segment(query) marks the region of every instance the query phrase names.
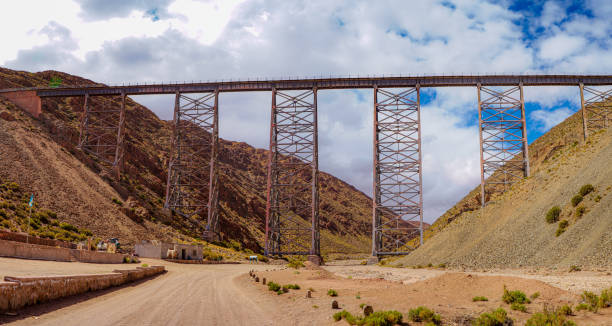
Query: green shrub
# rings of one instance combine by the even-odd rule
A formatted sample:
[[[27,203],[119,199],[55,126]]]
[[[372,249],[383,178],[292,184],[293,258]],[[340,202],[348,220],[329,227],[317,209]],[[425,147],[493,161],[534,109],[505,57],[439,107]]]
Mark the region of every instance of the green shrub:
[[[475,296],[477,297],[473,297],[472,301],[474,302],[481,301],[488,301],[488,298],[487,298],[483,296]]]
[[[60,228],[67,231],[78,232],[78,229],[74,226],[68,223],[62,222],[60,224]]]
[[[117,198],[113,197],[112,200],[113,203],[119,206],[122,206],[123,204],[123,202]]]
[[[332,316],[335,321],[339,321],[343,319],[350,325],[378,326],[384,326],[401,325],[402,323],[403,315],[397,311],[393,310],[387,311],[382,311],[374,312],[368,316],[364,317],[356,317],[351,314],[348,311],[344,310],[336,313]]]
[[[0,225],[5,228],[8,229],[13,225],[8,220],[4,220],[0,222]]]
[[[569,271],[570,272],[582,271],[581,270],[581,268],[580,267],[575,265],[571,265]]]
[[[526,312],[526,306],[524,304],[520,304],[520,303],[515,302],[511,304],[511,309],[514,310],[524,312]]]
[[[435,314],[433,311],[428,308],[423,306],[420,306],[415,309],[410,309],[408,314],[408,318],[412,321],[417,322],[432,322],[437,325],[441,325],[441,318],[439,314]]]
[[[297,259],[293,259],[289,261],[288,266],[289,267],[297,269],[301,267],[305,267],[305,266],[302,260]]]
[[[299,290],[300,288],[301,287],[297,284],[286,284],[288,285],[284,285],[289,289]]]
[[[473,321],[473,326],[502,326],[513,325],[513,320],[507,316],[507,312],[501,308],[496,309],[496,310],[486,313],[481,314],[478,318]]]
[[[540,292],[537,292],[533,293],[530,297],[531,299],[533,300],[537,299],[540,295]]]
[[[550,224],[557,222],[560,214],[561,212],[561,210],[559,206],[555,206],[550,209],[549,210],[546,215],[546,221]]]
[[[147,268],[145,267],[149,267],[149,265],[145,263],[144,263],[140,266]]]
[[[447,263],[441,263],[437,265],[438,268],[445,269],[447,265],[445,264]]]
[[[282,288],[276,291],[277,295],[283,295],[281,294],[285,293],[285,292]]]
[[[574,314],[573,313],[571,306],[567,305],[564,305],[557,310],[558,313],[566,316],[570,316]]]
[[[566,220],[561,220],[556,231],[556,235],[557,237],[561,235],[561,234],[565,232],[569,224],[570,223]]]
[[[558,311],[550,311],[545,308],[543,312],[534,313],[531,318],[527,320],[525,326],[577,326],[573,321],[567,319],[566,315],[563,314]]]
[[[599,308],[606,308],[612,306],[612,287],[609,289],[605,290],[604,289],[600,295],[598,303]]]
[[[338,295],[337,291],[333,290],[334,289],[329,289],[327,293],[327,295],[333,297],[337,297]]]
[[[281,289],[283,293],[285,293],[289,292],[289,288],[288,285],[283,285]]]
[[[267,262],[269,261],[268,257],[267,257],[263,255],[258,254],[257,257],[258,257],[258,261],[263,262]]]
[[[585,301],[588,310],[593,312],[597,312],[599,308],[599,297],[595,294],[589,291],[584,291],[582,295],[581,296],[583,301]]]
[[[275,291],[275,292],[281,289],[281,286],[275,282],[269,281],[268,284],[268,289],[271,291]]]
[[[579,218],[583,216],[586,211],[586,207],[582,206],[578,206],[580,207],[576,207],[575,214],[576,217]]]
[[[602,199],[601,195],[599,195],[595,197],[594,200],[596,202],[600,202],[601,198]]]
[[[519,290],[512,291],[508,291],[506,287],[504,285],[504,293],[502,297],[502,299],[505,303],[509,304],[516,303],[520,304],[531,303],[531,302],[523,292]]]
[[[582,202],[583,198],[584,197],[579,194],[578,194],[573,197],[572,196],[571,202],[574,207],[575,207]]]
[[[126,263],[131,263],[131,258],[128,256],[124,256],[124,258],[123,262]]]
[[[234,250],[236,251],[240,251],[242,250],[242,246],[240,242],[234,240],[230,240],[229,243],[229,247]]]
[[[595,190],[593,186],[590,184],[585,184],[580,188],[579,193],[581,196],[585,196],[594,191]]]

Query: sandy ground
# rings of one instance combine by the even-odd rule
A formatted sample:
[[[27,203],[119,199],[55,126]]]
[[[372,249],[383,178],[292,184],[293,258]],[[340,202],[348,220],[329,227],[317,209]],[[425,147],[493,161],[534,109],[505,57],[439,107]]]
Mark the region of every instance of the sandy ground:
[[[184,265],[146,259],[141,261],[150,265],[165,265],[168,273],[135,284],[107,290],[97,293],[77,296],[35,306],[21,310],[18,316],[0,316],[0,324],[5,323],[17,325],[220,325],[272,325],[283,324],[284,318],[265,297],[251,295],[237,284],[235,278],[242,274],[248,273],[249,269],[271,269],[275,267],[263,265]],[[1,259],[0,264],[0,275],[49,275],[95,273],[109,272],[116,268],[129,268],[135,265],[104,265],[21,260],[17,259]]]
[[[0,316],[0,324],[29,325],[303,325],[345,325],[332,321],[332,314],[338,311],[331,308],[331,300],[337,300],[342,308],[358,315],[361,311],[359,305],[363,303],[371,305],[377,310],[395,309],[406,315],[409,309],[422,304],[441,314],[446,325],[461,325],[478,314],[502,306],[520,326],[535,312],[541,310],[544,305],[576,304],[579,300],[579,291],[612,286],[612,278],[604,272],[585,272],[549,275],[516,271],[498,271],[490,273],[380,267],[376,266],[328,266],[323,269],[288,269],[282,266],[262,265],[182,265],[143,258],[143,263],[166,266],[168,273],[151,279],[120,287],[72,297],[23,309],[15,316]],[[39,261],[0,258],[0,276],[13,275],[57,275],[107,272],[117,268],[129,268],[135,265],[104,265]],[[512,311],[501,300],[504,284],[510,289],[519,289],[529,294],[540,291],[540,297],[527,306],[528,313]],[[597,314],[581,312],[570,318],[580,325],[612,325],[612,308],[602,310]],[[301,288],[279,296],[247,275],[252,268],[259,277],[282,284],[297,283]],[[471,302],[473,296],[487,296],[488,302]],[[328,289],[337,290],[339,297],[333,298],[326,295]],[[313,289],[312,298],[305,298],[309,288]]]

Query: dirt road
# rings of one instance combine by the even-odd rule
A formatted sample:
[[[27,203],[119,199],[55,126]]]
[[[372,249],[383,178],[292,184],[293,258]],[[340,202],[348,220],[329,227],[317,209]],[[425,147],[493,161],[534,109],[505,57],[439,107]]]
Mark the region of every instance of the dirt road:
[[[269,309],[270,305],[261,305],[258,298],[249,296],[235,281],[236,276],[247,273],[249,269],[272,269],[268,266],[259,265],[182,265],[163,262],[169,273],[133,286],[129,286],[94,297],[90,300],[78,301],[73,304],[66,304],[59,309],[48,312],[48,304],[26,309],[11,320],[0,320],[1,325],[3,321],[16,325],[132,325],[276,325],[284,319]],[[161,263],[158,261],[145,261],[151,265]],[[58,263],[48,262],[50,267]]]

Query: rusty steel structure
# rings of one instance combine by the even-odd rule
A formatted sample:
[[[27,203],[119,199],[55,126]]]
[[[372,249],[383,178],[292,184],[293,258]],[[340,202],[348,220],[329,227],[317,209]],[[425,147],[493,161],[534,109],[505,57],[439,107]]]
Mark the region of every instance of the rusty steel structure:
[[[120,94],[121,103],[118,108],[112,97],[100,99],[101,105],[94,107],[90,106],[89,94],[85,94],[83,112],[81,117],[79,141],[76,147],[92,155],[106,166],[110,168],[115,177],[119,178],[121,172],[124,149],[123,145],[125,134],[124,130],[125,126],[125,108],[126,92]]]
[[[173,133],[169,158],[165,208],[168,208],[177,213],[196,220],[206,217],[206,222],[204,238],[211,240],[218,239],[218,158],[219,139],[218,134],[218,90],[193,97],[187,96],[178,92],[175,95],[175,101],[173,123]]]
[[[265,251],[265,255],[320,255],[319,212],[319,204],[317,114],[317,88],[293,93],[272,89],[272,97],[270,134],[270,146],[268,166]]]
[[[402,254],[413,248],[407,247],[411,239],[418,236],[422,245],[423,227],[422,190],[421,128],[420,121],[420,87],[418,86],[393,92],[389,89],[374,88],[374,151],[373,164],[374,168],[373,179],[373,209],[372,254],[377,255]]]
[[[500,90],[478,85],[478,104],[481,174],[481,203],[483,207],[493,193],[506,191],[513,183],[529,176],[529,160],[524,101],[523,92],[523,84],[516,86],[504,87]]]
[[[434,75],[430,76],[382,76],[244,80],[189,83],[141,84],[116,86],[94,85],[0,90],[0,97],[24,99],[21,103],[29,104],[34,91],[37,97],[60,97],[81,96],[85,98],[78,146],[112,168],[118,178],[122,166],[125,120],[125,99],[127,95],[172,94],[176,95],[172,145],[169,161],[166,206],[184,215],[207,215],[207,237],[212,238],[218,231],[217,201],[218,183],[218,95],[223,92],[272,91],[272,110],[270,128],[270,149],[268,165],[265,250],[268,255],[303,254],[320,255],[317,120],[317,91],[328,89],[374,89],[374,169],[372,223],[373,255],[399,254],[409,252],[408,239],[420,235],[422,244],[422,177],[421,164],[420,89],[426,87],[473,87],[477,88],[481,163],[481,201],[484,206],[494,192],[502,191],[530,173],[523,92],[523,86],[571,86],[580,88],[584,133],[585,140],[589,132],[608,127],[612,106],[602,101],[609,101],[612,90],[602,91],[595,87],[612,86],[612,75]],[[121,107],[104,98],[103,105],[92,108],[89,102],[94,97],[121,97]],[[32,112],[40,112],[40,100],[36,107],[27,107]],[[204,96],[190,97],[185,94],[199,94]]]
[[[583,121],[584,139],[586,140],[590,131],[595,131],[606,128],[610,125],[612,118],[612,102],[610,101],[612,98],[612,88],[603,91],[595,88],[586,86],[581,83],[580,88],[582,115]],[[588,95],[585,97],[585,93]]]

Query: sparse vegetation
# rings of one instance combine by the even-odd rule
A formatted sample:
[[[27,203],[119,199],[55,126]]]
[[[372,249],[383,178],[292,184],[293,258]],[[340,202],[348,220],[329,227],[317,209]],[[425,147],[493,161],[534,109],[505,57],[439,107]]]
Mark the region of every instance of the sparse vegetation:
[[[576,310],[582,310],[586,309],[593,312],[597,312],[600,309],[610,307],[612,304],[612,287],[608,289],[604,289],[599,296],[589,291],[585,291],[581,296],[584,302],[576,307]]]
[[[518,303],[519,304],[531,303],[531,302],[527,297],[524,292],[520,291],[521,290],[508,291],[506,287],[504,285],[504,292],[502,297],[502,301],[508,304]]]
[[[577,326],[573,321],[567,319],[567,315],[566,315],[558,310],[549,310],[545,306],[544,311],[533,314],[530,319],[529,318],[524,326]]]
[[[571,306],[567,305],[564,305],[557,310],[558,312],[559,313],[566,316],[570,316],[574,314],[573,313]]]
[[[281,286],[278,284],[272,281],[269,281],[268,284],[268,289],[271,291],[277,292],[278,291],[281,289]]]
[[[575,213],[575,217],[580,218],[583,216],[586,211],[586,207],[585,207],[581,205],[581,206],[576,207]]]
[[[408,317],[411,321],[418,322],[431,322],[437,325],[441,325],[441,317],[439,314],[435,314],[435,312],[428,308],[423,306],[419,306],[419,307],[409,310]]]
[[[301,287],[297,284],[288,284],[284,286],[288,288],[288,289],[299,290],[300,288]]]
[[[537,292],[533,293],[530,297],[530,299],[534,300],[538,298],[540,296],[540,292]]]
[[[334,289],[329,289],[327,293],[327,295],[333,297],[337,297],[338,295],[337,291],[333,290]]]
[[[296,259],[291,259],[287,265],[289,267],[297,269],[305,266],[302,260]]]
[[[585,196],[594,191],[595,190],[593,186],[590,184],[585,184],[580,188],[579,193],[581,196]]]
[[[569,271],[570,272],[574,272],[581,271],[581,268],[579,266],[575,265],[571,265]]]
[[[525,305],[520,303],[515,302],[511,304],[511,309],[514,310],[524,312],[528,311],[527,310]]]
[[[115,197],[114,197],[111,199],[113,203],[119,206],[122,206],[123,204],[123,202],[117,198]]]
[[[493,311],[481,314],[478,318],[473,321],[473,326],[509,326],[513,325],[513,320],[507,316],[507,312],[502,308],[499,308]]]
[[[145,263],[141,264],[141,266],[147,268],[145,267],[149,267],[149,265]]]
[[[397,311],[393,310],[387,311],[382,311],[374,312],[368,316],[362,317],[356,317],[344,309],[343,311],[335,313],[332,318],[336,321],[339,321],[343,319],[350,325],[382,326],[402,325],[403,315]]]
[[[488,301],[488,298],[487,298],[483,296],[475,296],[477,297],[473,297],[472,301],[474,302],[483,301]]]
[[[579,194],[578,194],[571,198],[572,207],[573,206],[575,207],[582,202],[583,198],[583,196]]]
[[[569,224],[570,223],[566,220],[561,220],[556,231],[556,235],[557,237],[559,236],[565,232]]]
[[[557,222],[561,212],[561,210],[559,206],[555,206],[550,209],[549,210],[546,215],[546,221],[550,224]]]

